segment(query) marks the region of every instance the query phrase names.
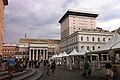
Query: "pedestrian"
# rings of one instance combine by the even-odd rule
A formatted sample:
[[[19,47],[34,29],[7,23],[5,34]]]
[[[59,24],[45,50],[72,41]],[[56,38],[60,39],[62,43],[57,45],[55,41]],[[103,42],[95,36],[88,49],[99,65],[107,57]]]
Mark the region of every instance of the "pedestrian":
[[[7,61],[5,67],[6,70],[8,70],[9,78],[11,79],[13,76],[13,72],[15,68],[16,63],[15,62],[14,58],[13,58],[10,56]]]
[[[30,60],[29,63],[29,68],[31,68],[32,64],[32,60]]]
[[[52,60],[51,65],[51,69],[50,67],[51,71],[51,75],[54,76],[55,76],[55,72],[56,66],[55,60]]]
[[[88,76],[88,72],[90,68],[88,67],[90,67],[88,62],[86,61],[84,64],[84,71],[83,76],[86,77]]]
[[[48,60],[44,60],[43,64],[44,68],[44,72],[46,69],[46,63],[48,63]]]
[[[46,75],[50,76],[50,65],[49,60],[46,64]]]
[[[38,69],[40,67],[41,61],[38,61]]]

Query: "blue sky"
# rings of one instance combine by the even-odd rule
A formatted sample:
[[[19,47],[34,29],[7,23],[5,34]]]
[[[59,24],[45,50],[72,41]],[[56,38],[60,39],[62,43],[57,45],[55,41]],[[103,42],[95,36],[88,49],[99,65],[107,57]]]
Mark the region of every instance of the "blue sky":
[[[60,39],[60,25],[58,22],[59,20],[67,10],[71,9],[88,11],[95,12],[99,14],[99,15],[96,20],[96,26],[110,31],[120,27],[119,22],[120,24],[120,1],[118,0],[103,0],[105,1],[99,0],[9,0],[9,4],[5,9],[5,25],[4,30],[5,28],[4,37],[4,42],[9,43],[19,43],[19,39],[22,38],[24,38],[25,32],[28,38],[32,38],[55,39]]]

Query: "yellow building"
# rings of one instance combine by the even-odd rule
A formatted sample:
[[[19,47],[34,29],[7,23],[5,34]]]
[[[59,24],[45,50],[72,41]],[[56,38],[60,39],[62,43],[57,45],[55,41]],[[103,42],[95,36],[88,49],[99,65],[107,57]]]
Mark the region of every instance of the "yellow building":
[[[0,55],[2,55],[2,51],[3,39],[4,27],[4,9],[7,4],[8,6],[8,0],[0,0]]]

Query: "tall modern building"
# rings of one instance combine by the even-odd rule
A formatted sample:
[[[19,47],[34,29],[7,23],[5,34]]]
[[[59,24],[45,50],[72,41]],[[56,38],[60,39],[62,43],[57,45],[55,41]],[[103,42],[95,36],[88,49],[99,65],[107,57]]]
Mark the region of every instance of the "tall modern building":
[[[86,12],[82,12],[74,10],[70,10],[68,11],[67,11],[59,21],[59,22],[61,26],[61,35],[60,48],[60,52],[62,52],[67,51],[65,52],[70,53],[73,49],[77,49],[75,50],[80,51],[83,47],[87,50],[95,50],[99,48],[108,41],[110,40],[113,35],[113,33],[108,31],[109,30],[104,30],[101,28],[96,27],[96,17],[99,15],[95,13]],[[106,55],[102,55],[103,59],[104,60],[108,60],[108,56],[105,54]]]
[[[0,0],[0,55],[2,55],[2,49],[3,43],[3,39],[4,35],[3,37],[4,31],[4,10],[6,5],[8,5],[8,0]]]
[[[96,29],[96,18],[98,15],[98,14],[87,12],[81,12],[74,10],[70,10],[68,11],[67,11],[59,21],[59,22],[61,25],[61,39],[68,37],[68,36],[77,31],[84,29]]]

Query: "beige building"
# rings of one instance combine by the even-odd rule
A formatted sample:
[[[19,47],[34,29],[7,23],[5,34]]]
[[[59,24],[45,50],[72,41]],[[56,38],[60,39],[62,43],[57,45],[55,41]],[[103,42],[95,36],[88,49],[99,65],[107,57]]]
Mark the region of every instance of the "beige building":
[[[3,37],[4,31],[4,9],[7,4],[8,6],[8,0],[0,0],[0,55],[2,55],[2,51],[3,41],[4,35]]]
[[[57,54],[59,54],[60,50],[59,51],[60,47],[59,44],[60,46],[60,40],[54,39],[35,39],[25,38],[21,38],[19,42],[19,52],[20,52],[22,56],[20,57],[24,58],[28,58],[30,60],[39,60],[44,59],[42,60],[48,59],[54,55]],[[19,54],[18,56],[20,56]]]
[[[77,49],[75,50],[79,51],[84,47],[85,49],[90,51],[95,50],[99,48],[112,38],[112,37],[114,33],[112,32],[107,31],[109,30],[104,30],[101,28],[96,27],[96,18],[98,15],[99,14],[85,12],[71,11],[67,11],[59,21],[59,22],[61,26],[61,35],[60,48],[60,52],[64,52],[64,51],[68,53],[69,54],[73,49]],[[100,60],[102,58],[103,61],[108,61],[109,59],[107,54],[100,56]]]
[[[59,21],[59,22],[61,26],[61,39],[65,38],[72,34],[73,33],[82,29],[96,29],[96,18],[98,15],[98,14],[87,12],[81,12],[74,10],[70,10],[68,11],[67,11]]]

